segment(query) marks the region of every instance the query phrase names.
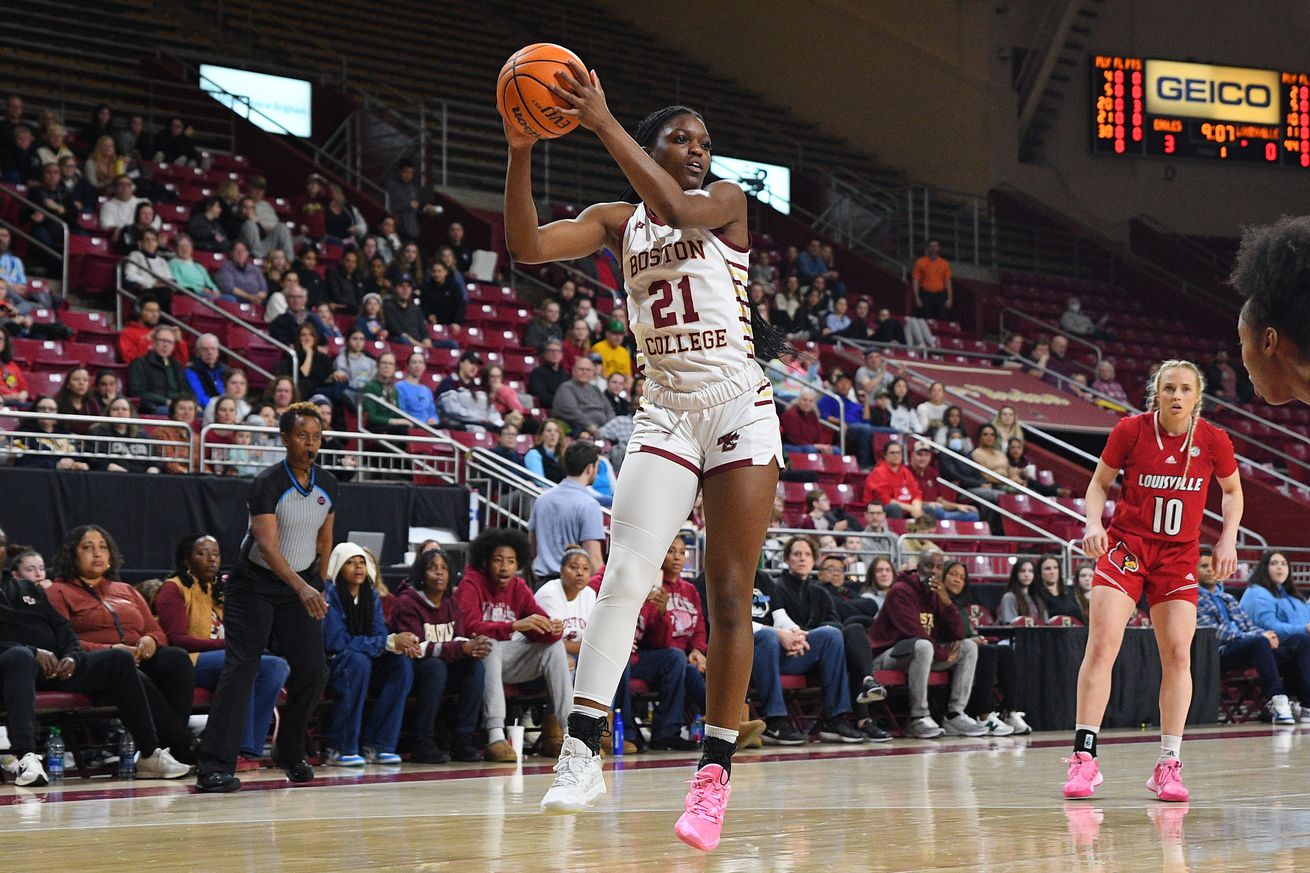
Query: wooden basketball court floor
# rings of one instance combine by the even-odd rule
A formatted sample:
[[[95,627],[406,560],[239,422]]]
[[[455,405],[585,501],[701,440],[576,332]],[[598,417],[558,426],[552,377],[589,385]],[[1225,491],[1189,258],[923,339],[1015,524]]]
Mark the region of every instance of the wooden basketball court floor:
[[[933,741],[900,740],[876,747],[810,746],[798,751],[742,752],[734,769],[734,790],[723,841],[716,853],[703,855],[678,843],[671,833],[690,777],[689,756],[634,755],[606,775],[609,791],[589,815],[557,818],[539,815],[536,804],[551,780],[550,763],[533,757],[520,769],[478,765],[368,767],[352,773],[320,767],[314,784],[293,788],[270,772],[255,775],[237,795],[200,796],[184,783],[68,779],[60,788],[0,788],[0,871],[532,871],[996,871],[1296,871],[1310,868],[1310,731],[1241,726],[1193,732],[1184,746],[1185,778],[1194,798],[1188,805],[1160,804],[1143,787],[1158,751],[1154,733],[1116,730],[1103,735],[1101,755],[1106,781],[1092,801],[1065,802],[1060,795],[1069,736]]]

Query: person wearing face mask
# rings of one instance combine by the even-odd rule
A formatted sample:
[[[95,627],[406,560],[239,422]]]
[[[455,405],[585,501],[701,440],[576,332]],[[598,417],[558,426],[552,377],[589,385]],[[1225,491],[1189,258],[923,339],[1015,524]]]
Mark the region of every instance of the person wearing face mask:
[[[1070,297],[1067,302],[1067,309],[1061,316],[1059,324],[1063,332],[1087,339],[1098,339],[1115,340],[1115,332],[1106,328],[1110,315],[1104,315],[1098,320],[1094,320],[1082,309],[1080,301],[1077,297]]]

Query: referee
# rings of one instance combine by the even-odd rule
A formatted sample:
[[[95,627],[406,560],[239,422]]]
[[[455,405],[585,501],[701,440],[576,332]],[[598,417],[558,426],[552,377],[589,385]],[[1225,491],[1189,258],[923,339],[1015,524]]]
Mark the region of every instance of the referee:
[[[323,422],[315,405],[294,403],[279,418],[280,437],[287,453],[285,460],[265,469],[255,478],[248,498],[249,527],[241,548],[241,558],[225,589],[225,662],[213,699],[199,754],[197,788],[201,793],[238,791],[241,781],[234,775],[239,749],[246,727],[252,690],[270,633],[275,634],[291,671],[274,757],[293,783],[310,782],[314,772],[305,759],[305,736],[309,717],[319,700],[327,675],[321,622],[327,611],[323,577],[333,545],[333,522],[338,483],[330,473],[314,466],[322,438]]]

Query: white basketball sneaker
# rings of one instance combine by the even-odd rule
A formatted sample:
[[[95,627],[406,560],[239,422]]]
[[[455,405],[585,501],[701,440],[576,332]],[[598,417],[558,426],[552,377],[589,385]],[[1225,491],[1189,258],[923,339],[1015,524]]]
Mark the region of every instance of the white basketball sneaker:
[[[1009,736],[1015,733],[1014,727],[1001,719],[1000,714],[996,712],[992,712],[979,720],[987,729],[989,735],[998,737]]]
[[[597,798],[606,792],[599,754],[593,754],[584,742],[565,735],[558,762],[554,768],[556,775],[554,782],[539,804],[545,814],[562,815],[583,812]]]
[[[1012,727],[1015,735],[1026,735],[1032,733],[1032,729],[1025,720],[1025,713],[1021,711],[1010,711],[1004,719],[1005,723]]]

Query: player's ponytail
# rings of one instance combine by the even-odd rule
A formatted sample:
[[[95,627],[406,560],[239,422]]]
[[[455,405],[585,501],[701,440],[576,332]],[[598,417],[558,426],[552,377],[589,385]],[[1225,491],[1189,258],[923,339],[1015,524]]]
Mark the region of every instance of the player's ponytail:
[[[1193,409],[1183,450],[1185,457],[1182,481],[1186,481],[1190,465],[1196,426],[1200,418],[1206,386],[1206,379],[1195,363],[1182,359],[1171,359],[1162,362],[1152,373],[1147,385],[1146,404],[1148,412],[1156,412],[1160,409],[1159,394],[1159,383],[1166,369],[1181,368],[1190,371],[1196,380],[1198,399]]]

